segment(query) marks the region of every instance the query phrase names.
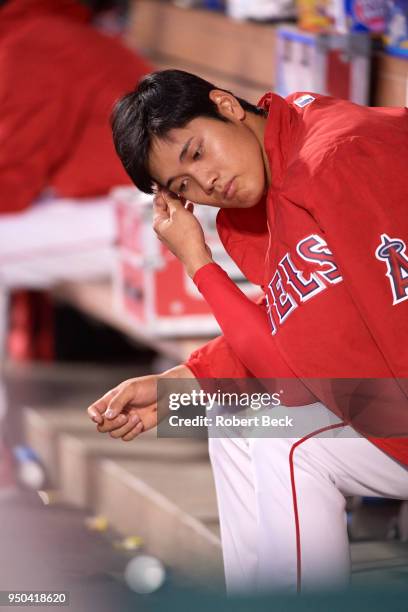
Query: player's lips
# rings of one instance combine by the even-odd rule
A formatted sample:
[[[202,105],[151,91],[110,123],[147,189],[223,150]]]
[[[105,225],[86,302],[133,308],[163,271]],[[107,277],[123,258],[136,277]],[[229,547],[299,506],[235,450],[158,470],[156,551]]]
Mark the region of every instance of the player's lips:
[[[236,189],[236,184],[235,180],[235,176],[226,184],[222,193],[223,198],[226,199],[230,199],[234,196]]]

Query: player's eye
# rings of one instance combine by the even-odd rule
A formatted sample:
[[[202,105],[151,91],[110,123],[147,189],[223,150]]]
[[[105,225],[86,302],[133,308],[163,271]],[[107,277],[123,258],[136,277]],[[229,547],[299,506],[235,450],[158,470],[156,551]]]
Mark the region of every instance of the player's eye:
[[[196,161],[201,158],[202,153],[202,149],[201,144],[197,149],[193,155],[193,160]]]
[[[180,184],[178,189],[178,193],[182,193],[186,191],[188,184],[188,182],[185,178]]]

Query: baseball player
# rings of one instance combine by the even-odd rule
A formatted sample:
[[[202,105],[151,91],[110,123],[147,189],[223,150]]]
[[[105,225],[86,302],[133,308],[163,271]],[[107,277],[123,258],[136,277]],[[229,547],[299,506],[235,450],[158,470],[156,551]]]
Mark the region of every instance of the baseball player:
[[[229,593],[271,588],[297,590],[342,586],[349,580],[350,563],[346,524],[345,495],[371,495],[404,499],[408,497],[408,442],[406,378],[408,369],[408,256],[406,252],[408,183],[408,118],[406,109],[369,108],[308,92],[299,92],[285,99],[269,92],[255,106],[191,74],[171,69],[149,75],[116,106],[112,124],[116,149],[127,172],[140,189],[150,194],[156,186],[154,229],[159,237],[182,262],[218,320],[224,334],[193,353],[187,362],[160,375],[131,379],[110,391],[87,410],[100,431],[128,441],[157,424],[156,385],[159,377],[297,379],[303,390],[303,403],[311,414],[309,430],[301,438],[209,437],[209,448],[216,486],[227,589]],[[247,278],[264,289],[263,303],[253,304],[212,259],[201,227],[185,200],[220,208],[216,224],[222,243]],[[316,413],[324,418],[329,412],[334,417],[326,427],[314,427]]]

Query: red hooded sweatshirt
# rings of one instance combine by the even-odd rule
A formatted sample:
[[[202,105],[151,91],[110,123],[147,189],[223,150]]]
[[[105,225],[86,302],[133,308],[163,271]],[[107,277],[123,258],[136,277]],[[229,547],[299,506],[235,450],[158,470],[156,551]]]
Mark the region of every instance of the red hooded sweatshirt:
[[[346,101],[304,92],[294,94],[285,100],[274,94],[266,94],[259,103],[268,113],[264,144],[269,160],[272,179],[266,197],[251,209],[220,209],[217,219],[218,232],[226,249],[247,278],[264,289],[264,301],[255,305],[235,285],[217,264],[206,264],[195,274],[194,281],[209,304],[224,334],[194,352],[186,363],[197,378],[238,378],[243,377],[274,378],[295,377],[305,384],[305,403],[310,403],[310,392],[362,432],[375,432],[367,438],[391,456],[408,466],[408,410],[407,385],[403,379],[408,377],[408,151],[408,109],[363,107]],[[351,399],[363,388],[358,406],[359,414],[366,408],[365,417],[351,418]]]
[[[113,186],[130,182],[114,150],[109,123],[109,117],[113,104],[120,96],[134,88],[141,76],[153,70],[150,64],[115,40],[98,32],[89,25],[90,12],[76,0],[8,0],[0,9],[0,213],[21,211],[26,208],[47,187],[51,187],[60,196],[75,197],[104,194]]]

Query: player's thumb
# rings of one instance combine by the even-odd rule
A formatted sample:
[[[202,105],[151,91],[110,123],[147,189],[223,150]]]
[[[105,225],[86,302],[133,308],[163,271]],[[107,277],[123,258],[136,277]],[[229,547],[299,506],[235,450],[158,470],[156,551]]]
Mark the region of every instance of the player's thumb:
[[[117,394],[113,396],[108,405],[108,407],[103,416],[108,419],[111,420],[118,416],[129,402],[133,399],[134,391],[131,386],[119,390]]]

